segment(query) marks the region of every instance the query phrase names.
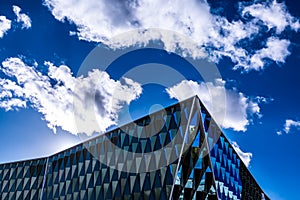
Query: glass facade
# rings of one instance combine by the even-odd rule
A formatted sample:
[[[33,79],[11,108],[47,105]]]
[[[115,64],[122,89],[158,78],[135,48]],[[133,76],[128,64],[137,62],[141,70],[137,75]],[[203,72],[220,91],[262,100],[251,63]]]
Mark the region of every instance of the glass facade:
[[[184,101],[142,118],[102,135],[89,140],[66,150],[45,158],[4,164],[0,164],[0,199],[123,199],[233,199],[268,199],[239,157],[225,136],[197,97],[193,97]]]

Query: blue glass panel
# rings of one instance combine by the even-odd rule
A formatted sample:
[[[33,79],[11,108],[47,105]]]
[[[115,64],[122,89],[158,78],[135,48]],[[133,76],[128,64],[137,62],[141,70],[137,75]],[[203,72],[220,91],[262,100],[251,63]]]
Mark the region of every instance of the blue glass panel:
[[[229,145],[228,142],[225,142],[225,149],[227,151],[225,151],[227,155],[229,150],[228,149]]]
[[[224,137],[222,136],[220,136],[220,141],[222,146],[220,147],[223,148],[224,148]]]
[[[189,176],[189,179],[193,179],[194,177],[194,170],[193,168]]]
[[[221,169],[221,164],[218,162],[217,161],[216,165],[218,173],[217,174],[219,178],[221,174],[220,167]]]
[[[200,131],[199,131],[195,138],[193,142],[192,147],[200,147]]]
[[[202,153],[201,153],[196,163],[195,168],[198,169],[202,169]]]
[[[223,154],[223,150],[222,149],[218,149],[218,154],[217,159],[218,157],[217,162],[218,160],[221,164],[222,162]]]
[[[232,148],[229,148],[229,154],[231,160],[232,158],[232,152],[233,152]]]

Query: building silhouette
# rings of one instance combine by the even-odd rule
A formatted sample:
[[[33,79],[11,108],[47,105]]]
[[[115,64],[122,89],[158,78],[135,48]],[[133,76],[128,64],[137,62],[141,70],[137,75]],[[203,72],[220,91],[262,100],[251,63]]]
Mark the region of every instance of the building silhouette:
[[[118,128],[48,157],[10,163],[0,165],[0,200],[21,199],[175,199],[214,199],[231,200],[243,199],[248,200],[269,199],[262,190],[227,139],[201,102],[197,96],[195,96]]]

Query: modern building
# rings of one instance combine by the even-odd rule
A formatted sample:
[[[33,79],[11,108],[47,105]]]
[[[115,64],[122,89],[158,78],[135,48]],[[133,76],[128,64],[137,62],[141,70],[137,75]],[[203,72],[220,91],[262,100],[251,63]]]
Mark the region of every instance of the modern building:
[[[214,121],[197,96],[195,96],[118,128],[48,157],[24,161],[2,164],[0,166],[0,200],[23,199],[175,199],[214,199],[231,200],[243,199],[248,200],[269,199],[252,176],[218,126]]]

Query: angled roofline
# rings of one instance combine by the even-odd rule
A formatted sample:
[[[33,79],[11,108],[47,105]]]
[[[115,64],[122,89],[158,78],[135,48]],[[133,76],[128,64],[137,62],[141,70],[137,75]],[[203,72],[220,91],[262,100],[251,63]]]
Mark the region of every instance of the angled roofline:
[[[160,112],[164,109],[167,109],[177,105],[183,102],[191,100],[194,98],[196,98],[200,100],[198,96],[196,95],[195,95],[180,101],[176,102],[169,105],[160,110],[155,111],[148,114],[146,114],[141,117],[137,118],[133,120],[117,126],[115,127],[107,128],[109,129],[105,132],[101,134],[102,133],[97,133],[97,134],[79,142],[79,143],[73,145],[63,150],[61,150],[46,156],[32,158],[19,160],[15,161],[9,162],[0,163],[0,165],[13,164],[20,162],[26,162],[33,161],[41,159],[46,159],[50,157],[54,156],[63,152],[84,144],[95,139],[99,137],[104,137],[102,136],[108,135],[117,130],[121,128],[129,125],[137,121],[138,120],[142,119]]]
[[[97,134],[72,146],[65,149],[49,155],[41,157],[29,159],[20,160],[11,162],[0,163],[0,166],[14,164],[22,162],[28,162],[45,159],[46,160],[59,154],[77,147],[83,146],[84,148],[85,143],[87,143],[91,141],[100,137],[105,137],[103,136],[108,135],[121,128],[129,125],[136,122],[137,121],[160,112],[164,109],[167,109],[188,101],[194,101],[195,98],[199,101],[201,111],[203,108],[217,127],[221,134],[221,136],[223,136],[225,140],[230,146],[233,150],[234,152],[242,162],[242,165],[249,171],[248,175],[249,174],[259,188],[263,191],[257,181],[254,177],[249,169],[245,164],[230,142],[220,126],[219,125],[214,119],[213,117],[204,105],[198,95],[194,95],[181,101],[176,102],[169,105],[160,110],[158,110],[140,117],[133,120],[107,130],[107,131],[101,134]],[[263,193],[269,200],[269,197],[263,192]],[[213,149],[209,149],[210,151]]]

